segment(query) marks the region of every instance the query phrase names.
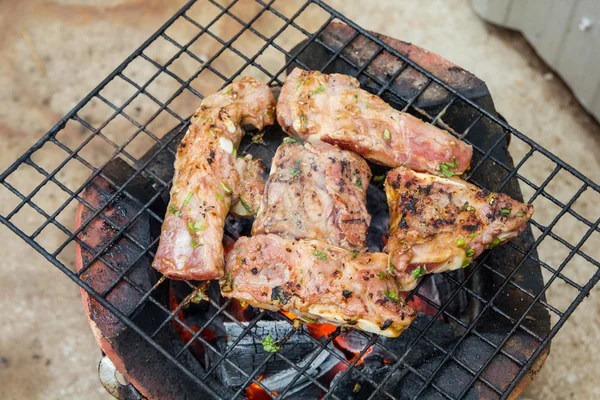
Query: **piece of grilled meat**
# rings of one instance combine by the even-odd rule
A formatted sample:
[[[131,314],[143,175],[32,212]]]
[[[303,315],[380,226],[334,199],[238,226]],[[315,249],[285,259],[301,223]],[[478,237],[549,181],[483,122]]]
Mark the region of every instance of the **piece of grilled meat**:
[[[237,173],[236,180],[233,190],[230,214],[239,217],[251,217],[256,215],[260,206],[261,198],[264,191],[267,176],[266,168],[262,160],[253,158],[249,153],[243,157],[239,157],[235,161],[234,167]]]
[[[461,174],[469,167],[472,155],[472,147],[454,137],[449,133],[408,114],[395,110],[380,98],[361,89],[358,81],[354,78],[341,74],[322,74],[317,71],[306,71],[296,68],[287,78],[278,100],[277,109],[277,118],[279,123],[286,132],[309,142],[324,141],[354,152],[375,163],[392,167],[404,166],[417,171],[427,172],[438,175],[449,176]]]
[[[371,174],[369,166],[361,157],[323,142],[302,145],[288,138],[278,149],[273,159],[271,170],[262,199],[261,205],[252,230],[252,235],[271,233],[294,239],[313,239],[322,240],[330,244],[353,250],[361,250],[365,247],[367,232],[371,218],[366,208],[366,194]]]
[[[243,301],[253,306],[271,310],[287,310],[310,322],[334,324],[340,326],[348,326],[390,337],[397,337],[416,316],[416,311],[404,303],[393,275],[389,273],[387,253],[359,253],[332,246],[322,241],[285,239],[277,235],[270,234],[239,238],[226,257],[226,275],[219,281],[223,295]]]
[[[390,210],[390,235],[385,249],[390,255],[390,268],[394,268],[399,283],[403,290],[411,290],[416,284],[418,277],[426,273],[435,273],[458,269],[468,265],[487,248],[495,247],[518,235],[525,229],[527,221],[532,217],[534,210],[532,205],[521,203],[504,194],[485,191],[457,177],[445,178],[417,172],[403,168],[397,168],[388,172],[385,184],[385,188]]]
[[[246,77],[205,98],[193,118],[188,131],[179,145],[175,162],[175,171],[168,209],[162,227],[159,247],[152,266],[168,277],[174,279],[210,280],[223,276],[224,256],[222,243],[224,222],[229,211],[236,183],[240,181],[235,165],[235,155],[243,133],[241,125],[251,124],[259,129],[274,123],[275,98],[268,86],[250,77]]]

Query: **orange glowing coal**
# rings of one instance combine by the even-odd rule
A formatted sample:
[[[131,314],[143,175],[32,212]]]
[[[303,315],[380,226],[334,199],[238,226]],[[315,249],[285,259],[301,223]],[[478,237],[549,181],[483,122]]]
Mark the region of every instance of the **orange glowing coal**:
[[[271,400],[272,398],[263,388],[256,383],[253,383],[247,387],[245,391],[246,396],[248,400]],[[256,381],[260,381],[264,378],[262,374]],[[275,397],[279,394],[276,392],[271,392],[274,397]]]

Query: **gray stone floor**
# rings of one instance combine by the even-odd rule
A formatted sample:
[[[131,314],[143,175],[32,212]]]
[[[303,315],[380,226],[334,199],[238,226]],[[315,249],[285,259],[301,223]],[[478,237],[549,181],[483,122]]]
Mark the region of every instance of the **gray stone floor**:
[[[3,0],[0,6],[0,171],[7,166],[70,109],[171,15],[184,2],[152,0]],[[415,43],[439,54],[469,70],[487,82],[500,112],[514,126],[596,181],[600,181],[600,130],[598,124],[583,111],[565,85],[545,67],[520,35],[484,24],[475,16],[466,0],[430,1],[426,2],[382,0],[376,2],[329,0],[330,4],[366,28]],[[1,225],[3,257],[0,263],[0,399],[109,399],[99,383],[96,370],[100,354],[83,313],[77,286]],[[600,350],[599,315],[600,298],[597,288],[582,304],[554,340],[551,353],[542,372],[522,396],[529,399],[600,398],[599,375]],[[555,282],[548,291],[548,301],[563,310],[568,306],[574,294],[564,283]],[[548,189],[558,197],[568,199],[577,188],[568,174],[559,173]],[[583,229],[575,220],[563,218],[554,231],[574,244],[583,236]],[[538,184],[554,167],[539,158],[523,166],[523,174]],[[564,273],[581,284],[588,280],[595,268],[575,258]],[[598,217],[597,199],[587,193],[573,206],[594,222]],[[84,168],[66,168],[58,176],[64,183],[77,187],[90,173]],[[24,168],[13,182],[21,191],[31,190],[40,181],[35,172]],[[558,266],[566,254],[549,243],[540,247],[540,257],[550,265]],[[36,200],[50,211],[57,208],[65,199],[55,190],[39,194]],[[536,217],[542,223],[549,221],[558,212],[550,203],[536,204]],[[83,130],[69,124],[61,136],[70,146],[82,141]],[[41,162],[55,167],[66,155],[61,150],[47,148]],[[0,214],[16,205],[16,198],[0,186]],[[33,211],[15,216],[18,226],[32,227],[41,222]],[[88,148],[86,156],[94,163],[101,163],[109,153],[99,145]],[[84,109],[82,116],[93,123],[101,122],[105,111],[98,107]],[[64,237],[52,232],[40,236],[43,246],[56,247]],[[309,9],[309,16],[301,21],[309,29],[319,23],[321,16],[317,9]],[[153,89],[158,97],[174,92],[174,82],[162,82]],[[191,12],[201,20],[212,11],[202,0]],[[584,249],[590,255],[600,259],[597,237],[592,237]],[[193,73],[197,66],[188,60],[174,67],[178,74]],[[180,25],[169,31],[176,37],[186,38],[192,31],[192,27]],[[274,4],[284,13],[297,7],[298,1],[279,0]],[[126,95],[118,86],[102,92],[114,99],[123,101]],[[228,35],[235,31],[235,24],[220,24],[214,28],[218,35]],[[182,97],[181,112],[194,109],[197,105],[193,97]],[[73,206],[59,216],[67,227],[73,227]],[[148,50],[160,60],[167,59],[165,44]],[[69,247],[60,255],[66,265],[74,265],[73,249]],[[528,150],[513,139],[511,150],[518,159]],[[145,142],[132,144],[131,152],[142,154],[149,145]],[[153,111],[142,104],[137,111],[139,119],[150,115]],[[256,4],[250,0],[239,2],[238,10],[252,9]],[[279,61],[267,53],[262,61],[266,66]],[[116,139],[126,125],[115,124],[112,133]],[[139,64],[135,70],[142,76],[152,69]],[[196,50],[209,52],[215,49],[208,44]],[[207,79],[197,83],[204,90],[211,81]],[[156,131],[170,122],[157,121]],[[271,21],[258,21],[266,30]],[[226,63],[221,68],[233,68]]]

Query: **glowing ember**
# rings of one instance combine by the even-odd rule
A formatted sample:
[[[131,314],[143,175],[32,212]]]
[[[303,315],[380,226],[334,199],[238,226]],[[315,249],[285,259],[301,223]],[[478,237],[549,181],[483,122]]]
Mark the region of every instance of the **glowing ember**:
[[[256,383],[253,383],[247,387],[245,391],[246,396],[248,400],[271,400],[272,398],[265,390]],[[276,392],[271,392],[273,396],[277,397],[278,393]],[[262,374],[257,380],[260,381],[264,378]]]

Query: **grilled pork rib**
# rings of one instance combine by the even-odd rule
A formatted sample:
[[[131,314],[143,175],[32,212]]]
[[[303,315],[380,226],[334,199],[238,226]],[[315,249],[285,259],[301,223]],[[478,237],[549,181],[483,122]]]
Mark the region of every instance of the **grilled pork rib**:
[[[362,158],[352,153],[322,142],[302,145],[288,141],[279,147],[273,159],[271,172],[262,199],[260,210],[253,225],[252,235],[274,233],[281,236],[294,239],[315,239],[322,240],[332,245],[359,251],[365,247],[367,232],[371,218],[366,208],[366,193],[370,177],[370,168]]]
[[[404,166],[415,170],[439,175],[450,176],[464,172],[469,166],[472,155],[472,147],[454,137],[449,133],[410,115],[394,109],[380,98],[359,88],[359,82],[354,78],[341,74],[322,74],[317,71],[308,72],[297,68],[288,76],[279,96],[277,107],[277,118],[279,123],[287,133],[310,142],[324,141],[354,152],[373,162],[392,167]]]
[[[169,205],[162,228],[159,247],[152,266],[168,277],[174,279],[184,279],[207,280],[223,276],[224,256],[222,243],[224,222],[229,211],[233,193],[238,191],[236,184],[241,181],[235,166],[235,153],[243,134],[241,125],[251,124],[259,129],[274,123],[275,98],[268,86],[251,78],[247,77],[206,98],[193,117],[188,131],[179,145],[175,162],[175,172]]]
[[[399,293],[397,284],[387,268],[388,256],[382,253],[361,254],[329,245],[325,242],[313,240],[293,240],[270,234],[239,238],[226,257],[226,274],[220,281],[223,296],[238,299],[256,307],[272,310],[287,310],[310,322],[349,326],[390,337],[397,337],[416,316],[416,311],[404,303]]]
[[[390,210],[390,234],[386,248],[399,283],[403,290],[411,290],[416,284],[418,277],[426,273],[435,273],[458,269],[469,264],[487,248],[491,248],[503,243],[519,234],[525,229],[527,221],[532,217],[534,210],[532,205],[521,203],[504,194],[487,192],[457,177],[450,179],[412,171],[404,168],[397,168],[388,172],[385,184],[385,188]]]

